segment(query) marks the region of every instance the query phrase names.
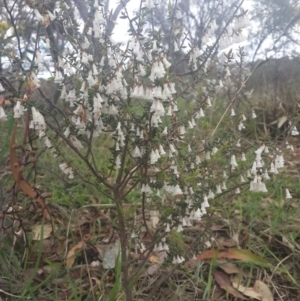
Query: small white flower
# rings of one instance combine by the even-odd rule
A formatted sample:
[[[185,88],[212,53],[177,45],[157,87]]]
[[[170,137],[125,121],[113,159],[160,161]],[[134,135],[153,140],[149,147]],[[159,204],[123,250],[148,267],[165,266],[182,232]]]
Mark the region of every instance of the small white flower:
[[[231,157],[230,164],[233,170],[234,169],[236,169],[234,168],[238,166],[238,165],[235,158],[235,155],[232,155]]]
[[[215,145],[212,150],[211,155],[213,155],[217,153],[218,149]]]
[[[269,153],[269,148],[266,146],[265,145],[264,153]]]
[[[227,190],[226,182],[224,181],[223,180],[222,186],[222,190]]]
[[[182,19],[182,14],[180,9],[176,9],[176,12],[174,17],[177,19]]]
[[[268,173],[267,169],[266,169],[263,175],[263,179],[265,180],[269,180],[270,178],[270,177]]]
[[[141,192],[151,195],[152,193],[151,187],[147,184],[149,183],[145,184],[142,184]]]
[[[62,84],[60,83],[62,83],[64,78],[61,72],[62,71],[56,70],[54,81],[54,83]]]
[[[210,199],[214,198],[214,195],[211,191],[212,195],[208,196],[204,195],[203,200],[205,201],[202,203],[202,207],[204,208],[206,208],[210,207],[210,206],[208,202],[209,197]]]
[[[250,182],[250,191],[259,192],[267,192],[267,189],[265,183],[264,184],[261,180],[261,176],[259,176],[255,175],[253,181]]]
[[[282,155],[276,155],[275,162],[275,168],[278,168],[276,169],[284,167],[284,159]]]
[[[35,15],[37,20],[42,23],[44,22],[44,18],[37,9],[34,9],[33,11]]]
[[[132,156],[135,158],[143,157],[142,156],[142,155],[138,146],[135,146]]]
[[[152,150],[150,156],[150,163],[151,165],[155,164],[158,160],[159,158],[159,154],[158,157],[156,151]]]
[[[40,88],[40,81],[34,72],[35,71],[31,71],[28,77],[28,81],[32,90],[34,90],[38,88],[39,86]]]
[[[169,149],[171,154],[176,153],[176,150],[173,144],[171,142],[169,145]]]
[[[160,156],[162,156],[166,154],[166,153],[163,148],[162,145],[159,145],[159,152]]]
[[[209,241],[205,241],[204,243],[207,248],[210,248],[211,246],[211,242]]]
[[[164,243],[163,246],[163,250],[168,252],[169,251],[169,247],[167,243]]]
[[[242,153],[241,161],[246,161],[246,158],[245,153]]]
[[[210,107],[212,106],[211,102],[210,97],[207,97],[206,102],[207,106]]]
[[[60,169],[66,174],[69,175],[69,179],[73,179],[74,177],[73,170],[71,166],[70,167],[67,163],[63,163],[59,165]]]
[[[181,224],[179,224],[176,230],[178,231],[176,232],[180,232],[179,233],[183,231],[183,228]]]
[[[299,131],[298,131],[296,126],[293,126],[291,133],[292,136],[296,136],[299,135]]]
[[[184,257],[182,256],[177,256],[178,259],[178,263],[181,263],[185,261]]]
[[[0,120],[6,120],[7,118],[7,117],[4,110],[2,106],[0,106]]]
[[[238,130],[241,131],[243,129],[245,129],[245,127],[243,123],[242,122],[241,120],[238,126]]]
[[[174,256],[172,262],[172,264],[179,264],[178,257],[179,256]]]
[[[162,61],[165,67],[165,68],[169,68],[171,65],[171,64],[167,59],[165,56],[163,56]]]
[[[116,169],[120,169],[121,165],[121,159],[119,154],[116,158],[115,163]]]
[[[1,82],[0,83],[0,93],[4,92],[5,90]]]
[[[40,71],[44,70],[44,63],[43,59],[39,50],[37,49],[35,54],[36,58],[36,63],[38,64],[38,68]]]
[[[210,188],[208,195],[207,194],[207,199],[213,199],[215,196],[212,190]],[[205,198],[204,197],[204,199],[205,199]]]
[[[68,137],[70,135],[70,131],[69,127],[67,127],[63,134],[64,134],[65,137]]]
[[[202,216],[202,213],[199,207],[194,213],[193,218],[196,220],[200,221]]]
[[[178,184],[174,187],[173,194],[174,195],[182,195],[183,193],[183,192]]]
[[[205,116],[204,112],[202,108],[200,108],[199,113],[198,111],[195,117],[197,119],[201,117],[205,117]]]
[[[51,142],[47,136],[45,136],[45,144],[47,148],[51,148],[52,147],[52,143]]]
[[[72,134],[69,138],[70,140],[73,144],[78,150],[82,149],[83,147],[82,143],[74,136]]]
[[[176,41],[174,41],[174,52],[179,52],[179,49],[178,45]]]
[[[43,137],[45,135],[46,125],[43,115],[34,107],[33,106],[31,110],[32,112],[32,119],[30,123],[29,128],[35,129],[39,131],[39,138]]]
[[[84,37],[84,41],[81,46],[82,46],[82,49],[86,49],[89,48],[90,44],[86,36]]]

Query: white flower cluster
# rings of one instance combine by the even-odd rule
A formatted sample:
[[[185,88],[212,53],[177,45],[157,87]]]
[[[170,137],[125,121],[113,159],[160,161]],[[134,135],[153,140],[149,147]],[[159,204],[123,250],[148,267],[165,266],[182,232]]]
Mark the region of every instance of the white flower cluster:
[[[74,173],[72,167],[70,166],[66,163],[63,163],[59,165],[60,168],[65,174],[69,176],[69,179],[73,179],[74,177]]]
[[[242,16],[235,18],[233,23],[230,24],[227,28],[224,34],[224,35],[220,41],[220,50],[223,50],[233,45],[233,44],[237,44],[245,41],[246,38],[243,34],[243,29],[244,29],[250,26],[250,22],[247,14],[243,12],[241,12]],[[224,21],[223,27],[227,26],[226,25]]]
[[[228,193],[240,195],[248,177],[250,184],[250,191],[259,192],[267,192],[266,182],[284,166],[283,156],[279,149],[274,150],[275,155],[271,155],[267,146],[263,143],[255,152],[255,158],[250,169],[248,160],[253,154],[244,149],[243,130],[249,120],[257,117],[252,106],[247,115],[234,110],[232,101],[229,107],[232,139],[224,143],[209,132],[207,115],[213,116],[218,93],[223,90],[230,78],[232,69],[228,67],[230,58],[221,67],[217,76],[210,70],[216,70],[213,45],[218,43],[217,31],[218,25],[212,17],[200,42],[187,46],[182,34],[182,14],[179,8],[175,7],[170,10],[175,24],[170,40],[170,49],[163,49],[163,40],[159,32],[153,32],[146,26],[140,26],[131,32],[131,37],[124,49],[112,41],[111,35],[107,34],[107,21],[97,1],[91,2],[91,18],[82,32],[78,29],[70,41],[70,48],[60,53],[52,69],[54,82],[60,86],[60,99],[70,107],[70,117],[63,126],[63,138],[69,140],[69,145],[80,151],[95,138],[101,136],[109,140],[108,146],[103,147],[105,156],[104,160],[111,160],[111,167],[104,179],[121,178],[121,186],[117,187],[119,193],[125,195],[130,192],[131,186],[140,187],[139,194],[143,194],[147,204],[156,205],[155,200],[174,209],[181,209],[179,216],[168,216],[163,221],[164,232],[166,236],[172,230],[179,232],[202,221],[215,197]],[[245,13],[234,19],[232,24],[223,23],[221,27],[222,36],[219,42],[219,49],[224,49],[233,44],[243,41],[242,29],[248,26],[249,22]],[[31,92],[40,86],[38,72],[45,69],[43,48],[38,42],[34,56],[38,71],[31,71],[27,76],[28,88]],[[47,148],[53,148],[51,137],[46,135],[46,124],[43,116],[36,108],[32,106],[30,127],[38,132],[39,138],[43,138]],[[174,51],[176,57],[185,54],[186,66],[193,75],[186,81],[172,71],[172,67],[176,67],[169,54]],[[40,12],[34,8],[33,13],[38,21],[47,27],[56,17],[48,11]],[[14,107],[14,118],[21,118],[29,107],[17,100]],[[70,163],[60,163],[60,170],[72,180],[75,172]],[[155,244],[154,251],[170,251],[171,247],[165,238]],[[63,21],[64,30],[77,27],[77,21],[71,17]],[[154,0],[146,0],[141,3],[144,10],[155,10]],[[185,259],[179,254],[173,257],[173,264],[182,263]],[[291,126],[291,136],[300,134],[295,126]],[[6,114],[0,104],[0,119],[6,119]],[[227,159],[224,167],[218,165],[218,158]],[[81,17],[76,8],[73,13],[76,19]],[[286,198],[292,197],[288,189],[285,189]],[[51,47],[47,36],[46,47]],[[137,233],[132,233],[131,238],[137,238]],[[286,144],[287,149],[292,149],[292,145]],[[266,157],[273,162],[265,163]],[[5,90],[0,83],[0,92]],[[141,243],[142,250],[146,247]],[[206,242],[208,248],[211,242]],[[56,15],[61,17],[59,11]]]

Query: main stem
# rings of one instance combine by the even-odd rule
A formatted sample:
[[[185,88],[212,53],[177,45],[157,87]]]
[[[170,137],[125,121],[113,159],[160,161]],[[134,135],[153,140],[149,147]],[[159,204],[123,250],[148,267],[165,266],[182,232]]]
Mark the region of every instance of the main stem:
[[[119,226],[118,229],[121,247],[122,270],[123,282],[126,297],[126,301],[133,301],[132,289],[131,289],[129,273],[129,266],[127,263],[127,256],[128,242],[126,228],[126,223],[125,218],[124,209],[122,205],[122,199],[121,194],[118,190],[114,192],[115,202],[117,207],[118,221]]]

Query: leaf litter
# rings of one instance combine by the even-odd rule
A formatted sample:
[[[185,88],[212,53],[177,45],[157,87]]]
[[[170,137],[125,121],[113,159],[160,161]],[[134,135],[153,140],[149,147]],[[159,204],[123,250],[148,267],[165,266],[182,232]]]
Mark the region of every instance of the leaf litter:
[[[43,223],[44,216],[42,212],[33,220],[34,224],[29,227],[27,232],[36,241],[35,248],[38,248],[39,240],[43,237],[43,253],[38,269],[34,268],[34,262],[28,266],[28,272],[34,284],[45,283],[36,293],[40,300],[46,288],[49,295],[58,289],[62,300],[72,295],[72,287],[71,283],[78,282],[81,286],[79,294],[89,294],[93,291],[108,294],[114,283],[116,258],[120,251],[119,239],[113,221],[113,208],[109,211],[92,208],[83,208],[79,209],[67,219],[56,205],[51,209],[52,215],[52,223],[48,222]],[[187,297],[192,294],[200,297],[206,289],[198,282],[199,287],[190,284],[189,274],[196,271],[197,265],[201,265],[203,281],[212,277],[214,288],[210,295],[218,300],[223,300],[229,296],[243,300],[277,301],[282,294],[287,293],[286,287],[292,284],[276,264],[264,257],[258,248],[269,241],[273,243],[276,238],[266,231],[257,233],[246,227],[241,228],[241,222],[239,218],[235,225],[234,219],[224,221],[219,217],[212,219],[211,228],[207,230],[214,236],[210,248],[201,250],[195,259],[191,259],[174,272],[173,281],[181,285]],[[168,251],[150,253],[145,264],[144,271],[137,282],[136,294],[142,296],[152,289],[147,282],[150,278],[153,284],[161,278],[168,269]],[[193,226],[191,231],[184,229],[182,237],[173,236],[174,243],[187,252],[193,238],[197,239],[199,248],[209,238],[202,240],[205,229],[203,222]],[[154,231],[159,225],[156,212],[148,212],[147,217],[148,226]],[[295,252],[295,248],[288,236],[282,234],[281,243],[286,245],[286,251]],[[144,258],[141,250],[132,250],[130,254],[132,260],[139,262]],[[150,242],[147,231],[143,229],[138,235],[146,245]],[[247,239],[255,237],[258,247],[247,248],[246,232]],[[171,291],[167,288],[170,284],[166,281],[166,287],[159,293],[166,299]],[[290,296],[297,294],[296,288],[289,292]],[[17,241],[16,248],[23,238],[19,237]],[[29,255],[34,254],[33,250],[29,250]],[[261,278],[262,272],[267,277]],[[275,284],[277,289],[272,289]],[[282,283],[282,291],[279,289]],[[293,300],[292,297],[285,300]],[[260,226],[264,225],[263,221]]]

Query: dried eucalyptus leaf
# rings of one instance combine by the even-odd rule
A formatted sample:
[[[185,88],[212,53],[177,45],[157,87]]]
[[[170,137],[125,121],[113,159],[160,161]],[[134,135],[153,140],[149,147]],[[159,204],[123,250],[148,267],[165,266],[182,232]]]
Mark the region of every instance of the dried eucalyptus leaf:
[[[111,269],[115,268],[116,260],[116,258],[118,254],[120,251],[120,243],[118,239],[115,243],[115,245],[107,249],[105,252],[103,260],[103,268],[106,269]]]

